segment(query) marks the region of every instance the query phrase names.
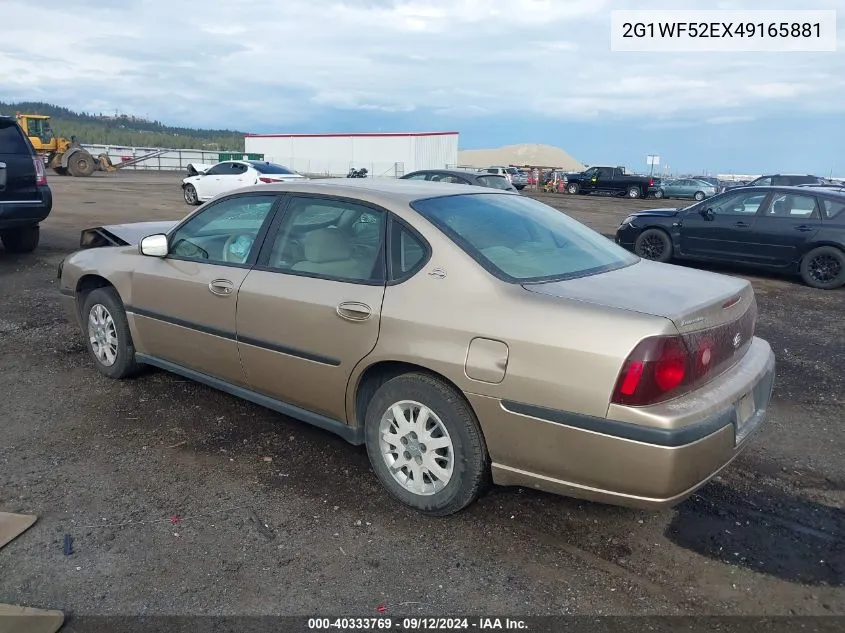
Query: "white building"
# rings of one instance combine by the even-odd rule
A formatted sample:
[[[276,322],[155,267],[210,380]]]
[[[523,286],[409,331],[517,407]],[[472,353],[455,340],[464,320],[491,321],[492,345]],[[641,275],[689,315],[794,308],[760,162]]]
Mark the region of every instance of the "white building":
[[[421,169],[443,168],[455,166],[458,162],[458,132],[425,132],[421,133],[309,134],[250,134],[245,137],[245,153],[264,154],[264,160],[281,164],[307,175],[345,176],[351,168],[359,169],[366,168],[371,177],[397,177]]]

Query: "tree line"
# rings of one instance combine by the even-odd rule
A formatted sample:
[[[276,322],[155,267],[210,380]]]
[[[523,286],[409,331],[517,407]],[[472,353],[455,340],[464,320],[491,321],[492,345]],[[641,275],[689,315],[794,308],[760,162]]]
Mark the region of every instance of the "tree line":
[[[63,107],[41,102],[22,102],[8,103],[0,101],[0,115],[13,116],[17,113],[47,115],[51,117],[50,125],[55,135],[69,138],[75,136],[80,143],[117,145],[135,147],[164,147],[176,149],[203,149],[213,151],[244,151],[244,133],[232,130],[198,129],[168,126],[159,122],[126,115],[109,116],[101,114],[79,113]]]

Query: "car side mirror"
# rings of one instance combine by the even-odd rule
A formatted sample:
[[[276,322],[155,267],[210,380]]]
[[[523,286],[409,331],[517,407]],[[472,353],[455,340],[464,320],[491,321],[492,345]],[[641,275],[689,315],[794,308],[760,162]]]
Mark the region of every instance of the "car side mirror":
[[[712,220],[715,216],[714,212],[712,208],[708,207],[709,208],[702,209],[700,212],[702,216],[705,220]]]
[[[142,255],[161,258],[166,257],[169,251],[168,239],[166,234],[154,234],[141,239],[139,243],[139,251]]]

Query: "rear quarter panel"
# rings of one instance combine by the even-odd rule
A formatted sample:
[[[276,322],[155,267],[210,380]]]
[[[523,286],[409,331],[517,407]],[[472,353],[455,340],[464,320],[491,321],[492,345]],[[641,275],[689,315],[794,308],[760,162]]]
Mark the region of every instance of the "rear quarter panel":
[[[367,368],[380,361],[401,361],[421,366],[442,375],[464,392],[602,417],[606,415],[609,399],[624,359],[641,339],[652,335],[677,332],[670,320],[662,318],[541,295],[496,279],[445,238],[428,233],[434,256],[412,279],[386,288],[379,338],[374,350],[352,373],[347,400],[348,417],[355,423],[355,394],[360,377]],[[465,373],[469,344],[477,336],[505,343],[508,351],[504,378],[497,383],[472,379]],[[443,278],[430,275],[436,267],[446,272]]]

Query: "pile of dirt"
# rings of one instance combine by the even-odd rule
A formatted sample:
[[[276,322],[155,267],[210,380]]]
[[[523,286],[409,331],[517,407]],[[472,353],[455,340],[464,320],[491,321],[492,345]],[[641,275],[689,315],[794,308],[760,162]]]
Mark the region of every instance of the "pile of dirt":
[[[459,151],[458,158],[460,165],[480,168],[491,166],[524,165],[559,168],[568,171],[583,171],[586,167],[561,149],[553,146],[538,144],[516,144],[493,149],[483,149]]]

